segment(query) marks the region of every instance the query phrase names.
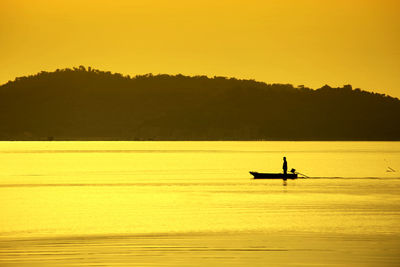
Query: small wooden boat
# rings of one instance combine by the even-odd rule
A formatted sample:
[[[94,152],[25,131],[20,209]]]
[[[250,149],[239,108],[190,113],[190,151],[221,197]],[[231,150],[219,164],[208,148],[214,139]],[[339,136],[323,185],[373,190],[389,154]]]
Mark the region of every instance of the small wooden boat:
[[[296,179],[298,178],[298,174],[296,173],[289,173],[285,174],[281,173],[266,173],[250,172],[250,174],[254,176],[254,179]]]

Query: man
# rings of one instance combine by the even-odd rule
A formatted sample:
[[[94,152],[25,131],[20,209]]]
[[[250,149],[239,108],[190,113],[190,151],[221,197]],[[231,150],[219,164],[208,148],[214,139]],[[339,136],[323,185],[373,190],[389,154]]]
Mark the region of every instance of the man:
[[[287,164],[286,157],[283,157],[283,172],[285,176],[287,173]]]

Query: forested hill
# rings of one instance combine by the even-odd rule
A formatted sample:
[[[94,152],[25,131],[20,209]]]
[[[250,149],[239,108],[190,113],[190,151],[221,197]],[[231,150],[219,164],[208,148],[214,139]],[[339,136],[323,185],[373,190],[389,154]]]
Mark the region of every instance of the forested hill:
[[[209,78],[205,76],[190,77],[181,75],[147,75],[131,77],[82,67],[77,68],[58,70],[54,72],[42,72],[33,76],[19,78],[0,87],[0,140],[252,140],[400,140],[400,100],[385,95],[366,92],[347,85],[341,88],[333,88],[326,86],[316,90],[303,87],[296,88],[289,84],[269,84],[248,80],[231,79],[222,77]]]

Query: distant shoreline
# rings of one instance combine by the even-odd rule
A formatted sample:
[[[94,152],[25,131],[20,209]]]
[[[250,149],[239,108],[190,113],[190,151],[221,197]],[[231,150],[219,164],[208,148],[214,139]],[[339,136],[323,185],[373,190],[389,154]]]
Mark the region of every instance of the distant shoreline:
[[[347,85],[335,88],[326,85],[316,90],[302,86],[294,86],[290,84],[269,84],[252,80],[218,77],[151,74],[132,77],[80,66],[79,68],[57,70],[53,72],[42,72],[31,76],[17,78],[13,81],[0,86],[0,140],[37,141],[68,140],[77,141],[262,141],[400,141],[400,100],[383,94],[372,93]]]

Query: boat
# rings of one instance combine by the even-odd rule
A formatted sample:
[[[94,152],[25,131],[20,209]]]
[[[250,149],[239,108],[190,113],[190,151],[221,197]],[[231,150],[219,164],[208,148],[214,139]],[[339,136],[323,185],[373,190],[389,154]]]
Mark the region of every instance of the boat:
[[[253,175],[254,179],[296,179],[298,178],[298,174],[296,173],[289,173],[285,174],[281,173],[264,173],[254,172],[250,172],[251,175]]]

